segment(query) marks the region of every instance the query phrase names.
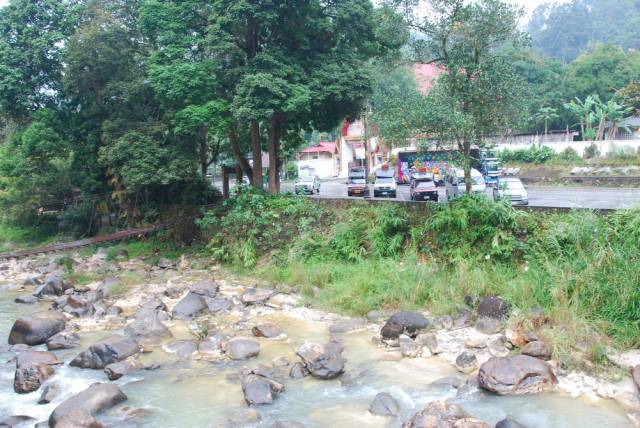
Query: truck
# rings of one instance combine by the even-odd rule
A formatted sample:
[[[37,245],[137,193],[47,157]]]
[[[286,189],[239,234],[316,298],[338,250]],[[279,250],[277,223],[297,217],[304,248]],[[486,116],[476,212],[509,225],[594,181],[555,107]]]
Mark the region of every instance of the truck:
[[[410,187],[410,195],[412,201],[419,201],[417,200],[438,202],[439,200],[438,190],[436,184],[433,173],[427,171],[427,168],[419,168],[413,175]]]
[[[485,182],[487,186],[491,187],[495,186],[498,181],[498,179],[503,173],[503,169],[501,161],[497,158],[493,157],[485,157],[482,161],[482,169],[481,171],[485,179]]]
[[[347,194],[349,197],[356,196],[363,197],[369,193],[368,188],[366,182],[366,171],[364,167],[353,167],[349,169],[347,184]]]
[[[386,164],[379,169],[375,171],[374,193],[374,197],[385,197],[396,198],[397,194],[397,188],[394,176],[394,171]]]

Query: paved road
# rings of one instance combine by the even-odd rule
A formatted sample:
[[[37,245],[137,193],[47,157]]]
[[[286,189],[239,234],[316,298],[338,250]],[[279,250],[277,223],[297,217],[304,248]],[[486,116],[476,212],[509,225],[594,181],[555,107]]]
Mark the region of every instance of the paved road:
[[[569,208],[614,209],[640,207],[640,189],[622,188],[571,187],[556,187],[529,186],[528,191],[530,206],[542,207]],[[319,197],[336,198],[347,198],[346,185],[340,181],[326,181],[322,183]],[[409,186],[398,186],[397,199],[402,200],[410,200]],[[293,191],[293,184],[283,184],[282,191]],[[441,201],[445,201],[444,188],[439,188]],[[492,195],[489,190],[488,195]]]

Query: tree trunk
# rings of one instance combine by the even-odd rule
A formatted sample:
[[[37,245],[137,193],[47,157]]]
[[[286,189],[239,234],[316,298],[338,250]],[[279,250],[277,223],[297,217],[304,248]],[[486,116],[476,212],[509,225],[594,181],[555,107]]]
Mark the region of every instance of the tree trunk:
[[[269,124],[268,137],[269,170],[269,192],[272,194],[278,194],[280,191],[279,166],[279,148],[281,128],[281,123],[279,114],[276,113],[271,119]]]
[[[467,194],[471,194],[472,190],[471,163],[470,153],[471,151],[471,143],[467,137],[464,137],[463,143],[464,165],[465,186]]]
[[[548,134],[548,120],[545,120],[545,138]]]
[[[606,115],[603,115],[600,119],[598,126],[598,132],[597,130],[596,140],[600,141],[604,140],[604,134],[606,118]]]
[[[241,172],[248,177],[251,182],[253,180],[252,169],[248,162],[242,153],[239,148],[235,126],[232,125],[229,131],[229,140],[232,153],[237,165]],[[240,175],[239,179],[241,184],[242,178]]]
[[[198,133],[200,157],[200,164],[202,176],[204,178],[206,178],[208,168],[209,164],[208,157],[208,152],[207,137],[208,131],[206,127],[201,127]]]
[[[253,175],[252,183],[255,188],[259,189],[263,189],[262,180],[263,175],[262,164],[262,150],[260,142],[260,127],[258,121],[251,121],[251,141],[252,149],[253,163],[252,167]]]

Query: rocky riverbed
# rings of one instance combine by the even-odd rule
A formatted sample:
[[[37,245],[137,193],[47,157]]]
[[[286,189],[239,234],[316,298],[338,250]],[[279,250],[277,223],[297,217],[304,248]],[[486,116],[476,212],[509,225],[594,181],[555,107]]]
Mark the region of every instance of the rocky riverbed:
[[[301,297],[275,290],[253,280],[235,278],[208,261],[183,259],[177,262],[162,259],[153,265],[122,255],[111,261],[103,249],[90,256],[68,255],[63,262],[59,254],[0,263],[0,334],[6,338],[0,349],[0,426],[77,427],[355,427],[617,427],[640,426],[640,403],[636,382],[640,381],[637,351],[610,355],[624,375],[616,381],[604,380],[583,372],[567,370],[552,359],[550,346],[533,331],[507,328],[509,305],[498,297],[487,298],[455,317],[435,317],[419,312],[372,312],[365,318],[349,318],[304,306]]]

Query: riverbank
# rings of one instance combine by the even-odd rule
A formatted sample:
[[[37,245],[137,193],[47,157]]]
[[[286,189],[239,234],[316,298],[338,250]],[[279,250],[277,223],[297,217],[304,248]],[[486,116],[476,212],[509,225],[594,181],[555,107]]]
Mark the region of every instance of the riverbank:
[[[108,425],[172,427],[241,426],[353,426],[354,421],[364,426],[419,426],[417,414],[437,414],[439,418],[462,419],[471,426],[492,426],[507,416],[531,428],[583,426],[616,427],[632,426],[640,408],[636,387],[626,369],[598,373],[563,367],[560,362],[541,353],[527,370],[549,367],[549,374],[542,373],[502,397],[486,390],[501,385],[480,384],[478,375],[490,360],[505,362],[528,346],[529,352],[545,340],[531,324],[512,325],[508,319],[512,311],[499,299],[475,302],[455,316],[442,316],[422,310],[407,314],[392,310],[370,311],[363,317],[350,317],[317,309],[319,305],[281,285],[272,289],[267,281],[233,275],[209,258],[190,255],[174,259],[150,256],[133,257],[118,246],[94,253],[41,256],[2,264],[2,279],[0,328],[6,336],[15,319],[53,308],[64,317],[66,326],[60,335],[69,339],[67,349],[51,350],[62,365],[52,365],[54,371],[33,393],[15,394],[12,385],[16,362],[1,365],[0,414],[34,416],[32,423],[46,419],[68,399],[81,415],[87,408],[72,396],[86,390],[94,382],[115,386],[128,398],[119,404],[111,401],[93,415]],[[113,336],[136,339],[142,350],[124,358],[121,342],[113,354],[96,345]],[[45,352],[46,345],[5,347],[1,350],[4,362],[25,351]],[[55,383],[59,386],[48,404],[35,404]],[[41,296],[35,304],[18,304],[11,301],[21,296],[23,302],[35,293]],[[546,317],[543,311],[528,318],[544,324]],[[112,359],[125,358],[97,368],[107,355]],[[91,369],[69,364],[79,357]],[[55,277],[66,291],[57,297]],[[522,398],[519,393],[545,391]]]

